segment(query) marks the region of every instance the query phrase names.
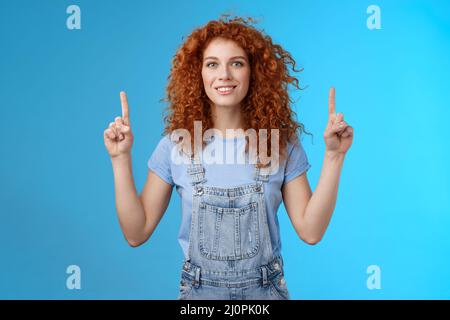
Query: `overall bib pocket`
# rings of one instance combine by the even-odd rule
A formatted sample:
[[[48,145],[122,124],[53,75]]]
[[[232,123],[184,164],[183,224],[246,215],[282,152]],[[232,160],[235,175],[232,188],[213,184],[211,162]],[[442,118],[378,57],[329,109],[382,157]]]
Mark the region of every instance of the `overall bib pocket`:
[[[259,252],[260,243],[258,213],[258,202],[252,202],[245,206],[240,208],[228,208],[215,206],[201,202],[199,208],[199,228],[198,232],[199,236],[199,249],[201,254],[205,257],[212,260],[239,260],[255,256]]]

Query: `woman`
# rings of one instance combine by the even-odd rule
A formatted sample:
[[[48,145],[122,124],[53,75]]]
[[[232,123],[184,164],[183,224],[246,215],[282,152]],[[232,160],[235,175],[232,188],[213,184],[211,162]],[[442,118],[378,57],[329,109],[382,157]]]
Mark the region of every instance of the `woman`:
[[[174,185],[182,198],[182,220],[179,239],[185,258],[181,273],[180,299],[289,299],[290,295],[284,277],[279,230],[276,213],[282,200],[298,236],[308,244],[316,244],[323,237],[335,206],[339,178],[345,155],[352,143],[353,130],[343,119],[343,113],[335,114],[334,89],[330,89],[328,122],[324,135],[326,150],[321,176],[315,191],[311,192],[306,173],[310,166],[297,134],[297,129],[304,130],[295,120],[287,90],[288,84],[294,83],[298,89],[298,80],[288,74],[288,64],[295,70],[295,63],[290,54],[272,42],[271,38],[249,25],[250,19],[235,18],[213,21],[193,31],[175,55],[167,89],[168,112],[164,135],[148,162],[149,174],[141,195],[137,194],[132,176],[131,159],[132,135],[128,105],[125,93],[121,91],[122,117],[117,117],[104,132],[105,145],[112,159],[115,181],[116,203],[120,225],[129,244],[134,247],[143,244],[152,234],[168,206]],[[227,161],[220,161],[223,147],[234,155],[244,156],[245,163],[236,163],[233,157],[227,157]],[[241,129],[229,136],[228,129]],[[256,155],[250,151],[256,146]],[[268,134],[259,134],[268,129]],[[257,132],[256,136],[248,133]]]

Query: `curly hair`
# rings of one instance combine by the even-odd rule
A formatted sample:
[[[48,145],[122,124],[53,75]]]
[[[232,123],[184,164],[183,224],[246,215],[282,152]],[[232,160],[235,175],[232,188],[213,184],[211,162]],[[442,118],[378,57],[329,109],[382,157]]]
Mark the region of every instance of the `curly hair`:
[[[202,121],[202,137],[205,131],[213,127],[210,104],[209,100],[204,89],[201,75],[203,52],[211,41],[218,37],[232,40],[245,50],[249,58],[251,74],[248,93],[241,103],[241,112],[243,117],[244,131],[252,127],[257,133],[261,129],[267,129],[267,152],[270,157],[271,143],[271,129],[279,129],[279,142],[280,160],[286,157],[286,147],[289,141],[295,137],[298,129],[308,134],[301,123],[297,123],[293,117],[297,116],[290,106],[292,102],[288,93],[288,85],[293,84],[300,90],[298,79],[288,74],[288,65],[292,65],[292,71],[299,72],[304,69],[295,70],[295,62],[291,55],[279,45],[273,43],[271,37],[258,30],[251,25],[255,20],[251,18],[244,19],[238,16],[228,20],[228,15],[223,15],[217,20],[212,20],[202,27],[196,29],[190,34],[174,56],[166,90],[167,97],[162,100],[170,103],[166,109],[164,134],[169,134],[178,129],[187,129],[194,137],[194,121]],[[259,135],[257,146],[259,155]],[[194,150],[192,140],[190,150]]]

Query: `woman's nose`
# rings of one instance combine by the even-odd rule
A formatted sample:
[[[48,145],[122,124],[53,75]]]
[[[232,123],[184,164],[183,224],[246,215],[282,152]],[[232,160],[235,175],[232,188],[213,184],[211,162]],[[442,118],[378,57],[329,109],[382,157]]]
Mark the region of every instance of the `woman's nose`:
[[[228,67],[225,67],[221,69],[220,72],[219,76],[219,80],[230,79],[231,79],[232,75],[231,76],[231,72]]]

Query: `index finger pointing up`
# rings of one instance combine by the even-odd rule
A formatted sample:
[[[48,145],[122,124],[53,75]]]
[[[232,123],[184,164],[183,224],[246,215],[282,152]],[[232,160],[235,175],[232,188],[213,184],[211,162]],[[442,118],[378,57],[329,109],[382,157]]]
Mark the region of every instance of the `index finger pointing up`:
[[[127,99],[126,93],[123,90],[122,92],[121,90],[120,95],[122,110],[122,117],[125,124],[125,125],[129,125],[130,124],[129,119],[129,111]]]
[[[333,87],[331,87],[329,93],[329,115],[330,117],[335,115],[335,88]]]

